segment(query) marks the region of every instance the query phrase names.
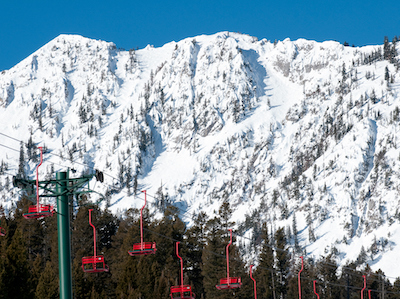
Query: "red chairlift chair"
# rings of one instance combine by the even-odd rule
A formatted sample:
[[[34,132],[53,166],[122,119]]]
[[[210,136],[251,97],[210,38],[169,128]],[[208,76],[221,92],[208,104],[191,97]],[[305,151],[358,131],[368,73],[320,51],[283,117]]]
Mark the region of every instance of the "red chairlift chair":
[[[42,147],[38,147],[40,150],[40,162],[37,167],[36,170],[36,196],[37,204],[35,205],[31,205],[28,210],[28,213],[24,213],[23,216],[26,219],[40,219],[46,217],[53,216],[54,212],[54,209],[52,205],[44,204],[46,205],[40,204],[39,203],[39,188],[38,173],[38,169],[41,165],[43,161],[43,156]]]
[[[180,259],[181,271],[181,285],[177,286],[171,286],[170,291],[171,299],[195,299],[195,294],[193,293],[190,285],[183,285],[183,263],[182,259],[179,255],[178,248],[180,242],[176,242],[176,254],[179,259]],[[175,295],[173,294],[178,294],[179,292],[179,295]]]
[[[145,208],[147,201],[146,190],[141,191],[144,192],[145,196],[145,201],[140,213],[140,227],[141,237],[141,241],[142,242],[133,244],[133,250],[127,252],[132,256],[137,256],[144,255],[155,254],[156,250],[156,243],[154,242],[143,242],[143,209]]]
[[[227,246],[226,248],[227,264],[227,277],[225,278],[221,278],[220,280],[220,284],[215,286],[219,290],[227,289],[231,289],[240,288],[242,284],[241,282],[241,278],[239,277],[230,277],[229,274],[229,247],[232,243],[232,229],[229,229],[230,233],[230,242]]]
[[[82,257],[82,270],[85,272],[91,273],[100,272],[108,272],[110,268],[106,265],[104,260],[104,256],[96,254],[96,230],[94,225],[92,224],[91,219],[91,213],[93,209],[89,209],[89,224],[93,227],[94,243],[94,256]]]

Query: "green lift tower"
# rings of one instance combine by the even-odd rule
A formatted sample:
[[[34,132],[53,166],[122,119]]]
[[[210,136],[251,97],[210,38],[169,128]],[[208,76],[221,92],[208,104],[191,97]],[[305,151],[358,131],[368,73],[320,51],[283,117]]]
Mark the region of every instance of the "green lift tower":
[[[60,299],[72,299],[72,282],[71,259],[70,204],[69,199],[71,195],[77,195],[95,192],[89,189],[89,181],[96,176],[96,180],[102,182],[105,180],[102,172],[96,170],[94,174],[86,175],[76,178],[69,178],[69,171],[56,173],[56,179],[41,181],[38,180],[38,170],[36,180],[28,180],[17,177],[13,177],[13,185],[24,190],[28,193],[28,197],[35,197],[32,194],[36,187],[37,205],[31,206],[28,213],[24,214],[24,217],[29,219],[34,218],[42,218],[48,216],[52,216],[54,211],[52,206],[39,204],[39,188],[44,191],[40,197],[57,197],[57,208],[56,212],[57,216],[58,238],[59,264],[59,275]],[[37,168],[42,164],[42,154],[41,161]]]

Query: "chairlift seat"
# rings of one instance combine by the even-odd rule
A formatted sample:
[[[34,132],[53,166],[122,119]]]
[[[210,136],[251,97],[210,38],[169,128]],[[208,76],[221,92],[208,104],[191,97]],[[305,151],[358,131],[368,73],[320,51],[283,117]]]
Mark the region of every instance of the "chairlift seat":
[[[220,284],[215,286],[219,290],[227,289],[231,289],[240,288],[242,284],[241,282],[241,278],[239,277],[229,277],[229,280],[228,278],[224,278],[220,279]]]
[[[155,254],[156,250],[156,243],[154,242],[145,242],[141,243],[135,243],[133,246],[133,250],[127,252],[132,256]]]
[[[82,268],[84,272],[92,273],[99,272],[107,272],[110,270],[109,269],[108,265],[106,265],[104,260],[104,256],[100,255],[96,255],[98,256],[94,256],[82,257]]]
[[[192,293],[192,290],[190,285],[181,285],[179,286],[172,286],[170,289],[170,291],[171,299],[195,299],[196,297],[194,293]],[[179,295],[173,295],[176,294],[179,293]]]
[[[0,236],[5,236],[6,234],[6,232],[4,228],[0,227]]]
[[[54,210],[53,205],[46,205],[41,204],[37,205],[31,205],[28,210],[28,213],[24,213],[23,216],[26,219],[37,219],[46,217],[53,216],[54,212]]]

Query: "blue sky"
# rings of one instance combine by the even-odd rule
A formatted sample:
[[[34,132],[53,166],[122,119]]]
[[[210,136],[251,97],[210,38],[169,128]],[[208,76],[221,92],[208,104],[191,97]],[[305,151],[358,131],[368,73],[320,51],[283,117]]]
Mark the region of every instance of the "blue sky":
[[[211,34],[222,31],[239,32],[270,40],[282,40],[288,37],[293,40],[304,38],[320,41],[335,40],[359,46],[373,44],[382,44],[384,36],[388,36],[391,41],[394,36],[400,36],[400,1],[342,0],[313,0],[297,1],[289,0],[275,1],[199,0],[191,1],[185,0],[171,1],[167,0],[127,1],[85,0],[53,1],[44,0],[28,1],[15,0],[2,2],[0,13],[0,70],[9,69],[48,42],[60,34],[77,34],[91,38],[114,42],[120,48],[144,48],[148,43],[157,47],[166,43],[202,34]]]

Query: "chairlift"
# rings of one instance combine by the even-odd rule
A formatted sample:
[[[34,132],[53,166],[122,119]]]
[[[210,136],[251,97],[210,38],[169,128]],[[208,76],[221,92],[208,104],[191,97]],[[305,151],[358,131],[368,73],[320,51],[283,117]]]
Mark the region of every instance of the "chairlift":
[[[97,255],[96,252],[96,230],[94,225],[92,224],[91,219],[91,213],[93,209],[89,209],[89,224],[93,227],[94,243],[94,255],[92,256],[82,257],[82,270],[85,272],[91,273],[102,272],[107,272],[109,271],[109,267],[105,264],[104,257],[103,255]]]
[[[144,242],[143,239],[143,209],[145,208],[147,201],[147,197],[146,190],[143,190],[145,197],[145,201],[140,213],[140,227],[141,237],[141,241],[142,242],[133,244],[133,250],[129,251],[128,250],[129,255],[134,256],[146,255],[155,254],[156,252],[156,243],[154,242]]]
[[[26,219],[40,219],[46,217],[53,216],[54,212],[54,210],[53,205],[45,204],[39,204],[39,187],[38,172],[38,168],[42,165],[43,159],[43,149],[42,147],[38,147],[40,150],[40,162],[37,167],[36,170],[36,201],[37,201],[36,205],[31,205],[28,209],[28,213],[24,213],[23,216]]]
[[[220,284],[215,286],[219,290],[227,289],[231,289],[240,288],[242,284],[241,282],[241,278],[239,277],[230,277],[229,274],[229,247],[232,243],[232,229],[229,229],[230,233],[230,242],[227,246],[226,248],[227,264],[227,277],[225,278],[221,278],[220,280]]]
[[[183,285],[183,263],[182,259],[179,255],[178,249],[179,245],[180,242],[176,242],[176,254],[179,259],[180,259],[181,271],[181,285],[177,286],[171,286],[170,291],[170,293],[171,299],[195,299],[195,294],[193,293],[190,285]],[[175,295],[173,294],[178,294],[179,292],[179,295]]]

